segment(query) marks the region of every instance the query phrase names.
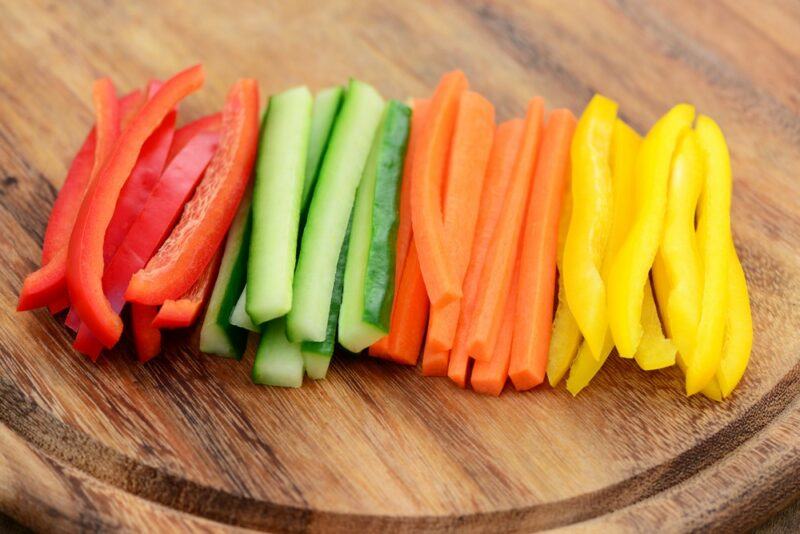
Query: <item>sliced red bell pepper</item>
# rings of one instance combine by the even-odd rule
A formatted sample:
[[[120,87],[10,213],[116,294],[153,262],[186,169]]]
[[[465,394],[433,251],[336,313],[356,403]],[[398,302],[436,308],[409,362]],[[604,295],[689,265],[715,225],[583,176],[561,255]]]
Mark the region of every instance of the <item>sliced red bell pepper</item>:
[[[134,275],[126,292],[126,300],[153,305],[160,304],[169,299],[179,298],[195,283],[218,249],[231,223],[248,182],[256,152],[259,124],[259,98],[257,81],[249,79],[242,79],[235,83],[228,95],[223,113],[220,147],[211,162],[205,176],[192,199],[186,206],[179,222],[169,237],[145,268]]]
[[[161,350],[161,334],[159,329],[151,325],[157,313],[157,307],[138,304],[133,304],[131,308],[131,323],[133,334],[134,343],[137,351],[137,355],[140,362],[144,363],[148,361],[158,354]]]
[[[167,161],[171,161],[173,157],[181,151],[187,143],[199,133],[205,131],[213,131],[217,132],[220,130],[222,113],[215,113],[200,118],[185,125],[177,129],[174,135],[172,144],[167,157]]]
[[[80,167],[72,177],[58,209],[48,226],[54,226],[44,253],[46,257],[43,267],[31,274],[25,279],[18,304],[17,311],[24,311],[52,304],[59,305],[64,302],[67,296],[66,279],[66,265],[68,244],[81,205],[85,197],[86,192],[96,180],[98,174],[119,132],[120,108],[113,84],[106,77],[93,82],[93,98],[96,116],[96,125],[94,131],[94,154],[90,166],[87,157],[80,162]]]
[[[189,327],[196,321],[204,304],[209,296],[217,275],[221,258],[221,246],[215,257],[198,280],[179,300],[166,300],[161,307],[152,323],[153,327],[164,329],[172,329]]]
[[[122,331],[122,323],[103,293],[102,279],[104,267],[103,244],[106,230],[111,219],[121,190],[135,164],[143,144],[180,100],[200,87],[204,80],[203,67],[199,65],[181,72],[164,84],[154,97],[145,104],[120,137],[115,149],[97,179],[92,182],[77,217],[68,249],[68,265],[66,277],[70,300],[81,319],[105,347],[112,347],[119,338]]]
[[[191,195],[217,149],[219,141],[219,134],[215,132],[203,132],[194,137],[168,165],[146,203],[112,258],[107,263],[103,277],[103,289],[114,313],[119,314],[125,304],[124,293],[133,274],[144,267],[163,241],[178,219],[185,204]],[[79,351],[89,355],[100,352],[102,345],[90,332],[86,326],[82,325],[77,334],[79,339],[93,340],[92,345],[85,341],[72,345]]]

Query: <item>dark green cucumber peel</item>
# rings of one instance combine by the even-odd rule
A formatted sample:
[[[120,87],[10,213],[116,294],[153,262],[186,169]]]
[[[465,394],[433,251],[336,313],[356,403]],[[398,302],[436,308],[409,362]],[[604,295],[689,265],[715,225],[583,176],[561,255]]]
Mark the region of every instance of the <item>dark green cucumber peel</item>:
[[[394,278],[399,202],[399,192],[409,134],[411,110],[407,105],[392,99],[387,105],[385,122],[383,129],[382,145],[379,156],[372,217],[372,234],[369,249],[364,294],[363,320],[388,332],[394,295]]]

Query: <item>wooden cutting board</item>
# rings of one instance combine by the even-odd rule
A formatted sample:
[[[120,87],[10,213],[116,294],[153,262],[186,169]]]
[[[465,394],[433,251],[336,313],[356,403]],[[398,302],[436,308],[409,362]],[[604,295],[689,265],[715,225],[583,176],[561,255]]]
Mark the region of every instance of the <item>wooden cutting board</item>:
[[[4,2],[0,10],[0,444],[0,510],[26,524],[45,530],[251,527],[272,530],[404,531],[429,530],[522,531],[551,527],[652,531],[752,526],[800,494],[800,108],[800,5],[788,2],[640,2],[591,0],[568,2],[295,2],[265,5],[261,2],[59,2]],[[357,356],[338,355],[326,380],[295,390],[260,388],[249,381],[252,351],[239,363],[199,354],[194,333],[169,335],[164,356],[138,366],[127,341],[95,365],[71,351],[71,334],[44,311],[20,314],[13,312],[23,276],[37,266],[46,218],[70,159],[92,122],[90,80],[109,74],[123,91],[199,61],[208,69],[207,87],[181,107],[184,121],[219,108],[228,86],[240,76],[258,77],[264,95],[303,82],[315,89],[355,76],[373,83],[389,98],[429,94],[444,70],[464,68],[473,86],[496,103],[499,120],[522,114],[527,98],[541,93],[551,105],[580,111],[596,90],[621,102],[621,115],[641,132],[674,103],[688,100],[719,121],[730,142],[734,171],[733,230],[751,288],[755,342],[750,368],[732,400],[721,404],[683,396],[677,370],[643,373],[630,362],[612,358],[591,386],[575,400],[560,386],[490,398],[457,389],[448,380],[423,378],[416,370]]]

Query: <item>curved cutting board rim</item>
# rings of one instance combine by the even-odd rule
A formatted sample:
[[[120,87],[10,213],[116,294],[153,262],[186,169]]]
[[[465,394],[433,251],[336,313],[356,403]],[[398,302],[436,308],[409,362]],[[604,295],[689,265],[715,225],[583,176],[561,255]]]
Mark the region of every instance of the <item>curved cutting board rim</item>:
[[[0,421],[27,442],[34,449],[118,490],[183,513],[237,527],[268,529],[301,528],[313,519],[314,523],[332,528],[439,528],[458,527],[484,528],[502,521],[508,526],[542,529],[562,527],[604,517],[663,493],[698,476],[750,440],[765,441],[770,438],[774,421],[788,412],[800,414],[800,405],[791,406],[800,396],[800,362],[771,389],[736,418],[705,439],[669,460],[651,467],[631,477],[600,489],[560,500],[511,509],[456,515],[407,516],[364,515],[312,509],[257,500],[200,484],[138,461],[117,451],[82,433],[43,409],[9,381],[0,378]],[[741,520],[746,517],[754,526],[780,508],[781,504],[800,496],[800,486],[790,484],[800,476],[800,457],[793,468],[785,469],[774,476],[757,479],[751,489],[760,497],[758,505],[740,506],[735,510],[718,509],[695,519],[702,524],[720,523],[742,525]]]

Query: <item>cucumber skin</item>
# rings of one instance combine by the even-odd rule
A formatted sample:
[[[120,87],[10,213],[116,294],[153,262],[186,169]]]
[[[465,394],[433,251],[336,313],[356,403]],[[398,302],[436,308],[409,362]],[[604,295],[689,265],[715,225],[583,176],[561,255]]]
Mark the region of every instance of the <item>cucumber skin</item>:
[[[219,273],[212,292],[200,334],[200,351],[230,358],[241,359],[246,349],[248,332],[230,324],[229,319],[245,284],[249,244],[252,226],[250,189],[240,204],[239,210],[233,221],[226,242]],[[225,351],[220,351],[214,340],[214,336],[222,336],[227,343]],[[238,249],[234,250],[237,245],[232,241],[237,238],[235,232],[240,224],[244,225],[239,237]]]
[[[396,246],[399,211],[399,191],[403,173],[403,166],[408,143],[411,112],[410,107],[396,100],[391,100],[387,105],[386,116],[381,149],[379,156],[372,215],[372,233],[368,256],[364,295],[364,309],[362,319],[366,322],[388,332],[394,295],[394,274],[396,258]]]
[[[323,159],[329,143],[334,124],[343,100],[344,88],[340,86],[335,86],[319,91],[315,97],[312,112],[306,163],[306,175],[302,192],[301,225],[304,224],[310,203],[312,193],[316,184]]]
[[[263,120],[253,196],[253,226],[248,267],[246,310],[254,324],[258,325],[286,314],[291,309],[293,283],[299,227],[302,189],[304,184],[308,137],[311,117],[312,96],[305,86],[293,88],[271,97]]]
[[[337,263],[337,268],[327,326],[326,337],[322,342],[307,341],[303,341],[301,347],[303,354],[310,354],[331,357],[334,350],[340,309],[343,295],[344,275],[347,257],[349,241],[352,223],[352,213],[351,215]]]
[[[287,336],[292,341],[321,341],[325,339],[336,265],[352,207],[355,194],[384,105],[383,100],[375,89],[362,82],[351,80],[333,130],[310,205],[306,227],[304,231],[295,276],[292,308],[287,317]],[[341,197],[335,208],[330,205],[331,197]],[[352,164],[354,150],[357,154],[356,165]],[[343,177],[342,168],[350,171]],[[344,193],[335,194],[344,189]]]
[[[269,322],[264,326],[252,370],[251,377],[254,383],[263,385],[298,388],[302,386],[304,363],[299,344],[292,343],[286,338],[285,319],[283,317]]]

